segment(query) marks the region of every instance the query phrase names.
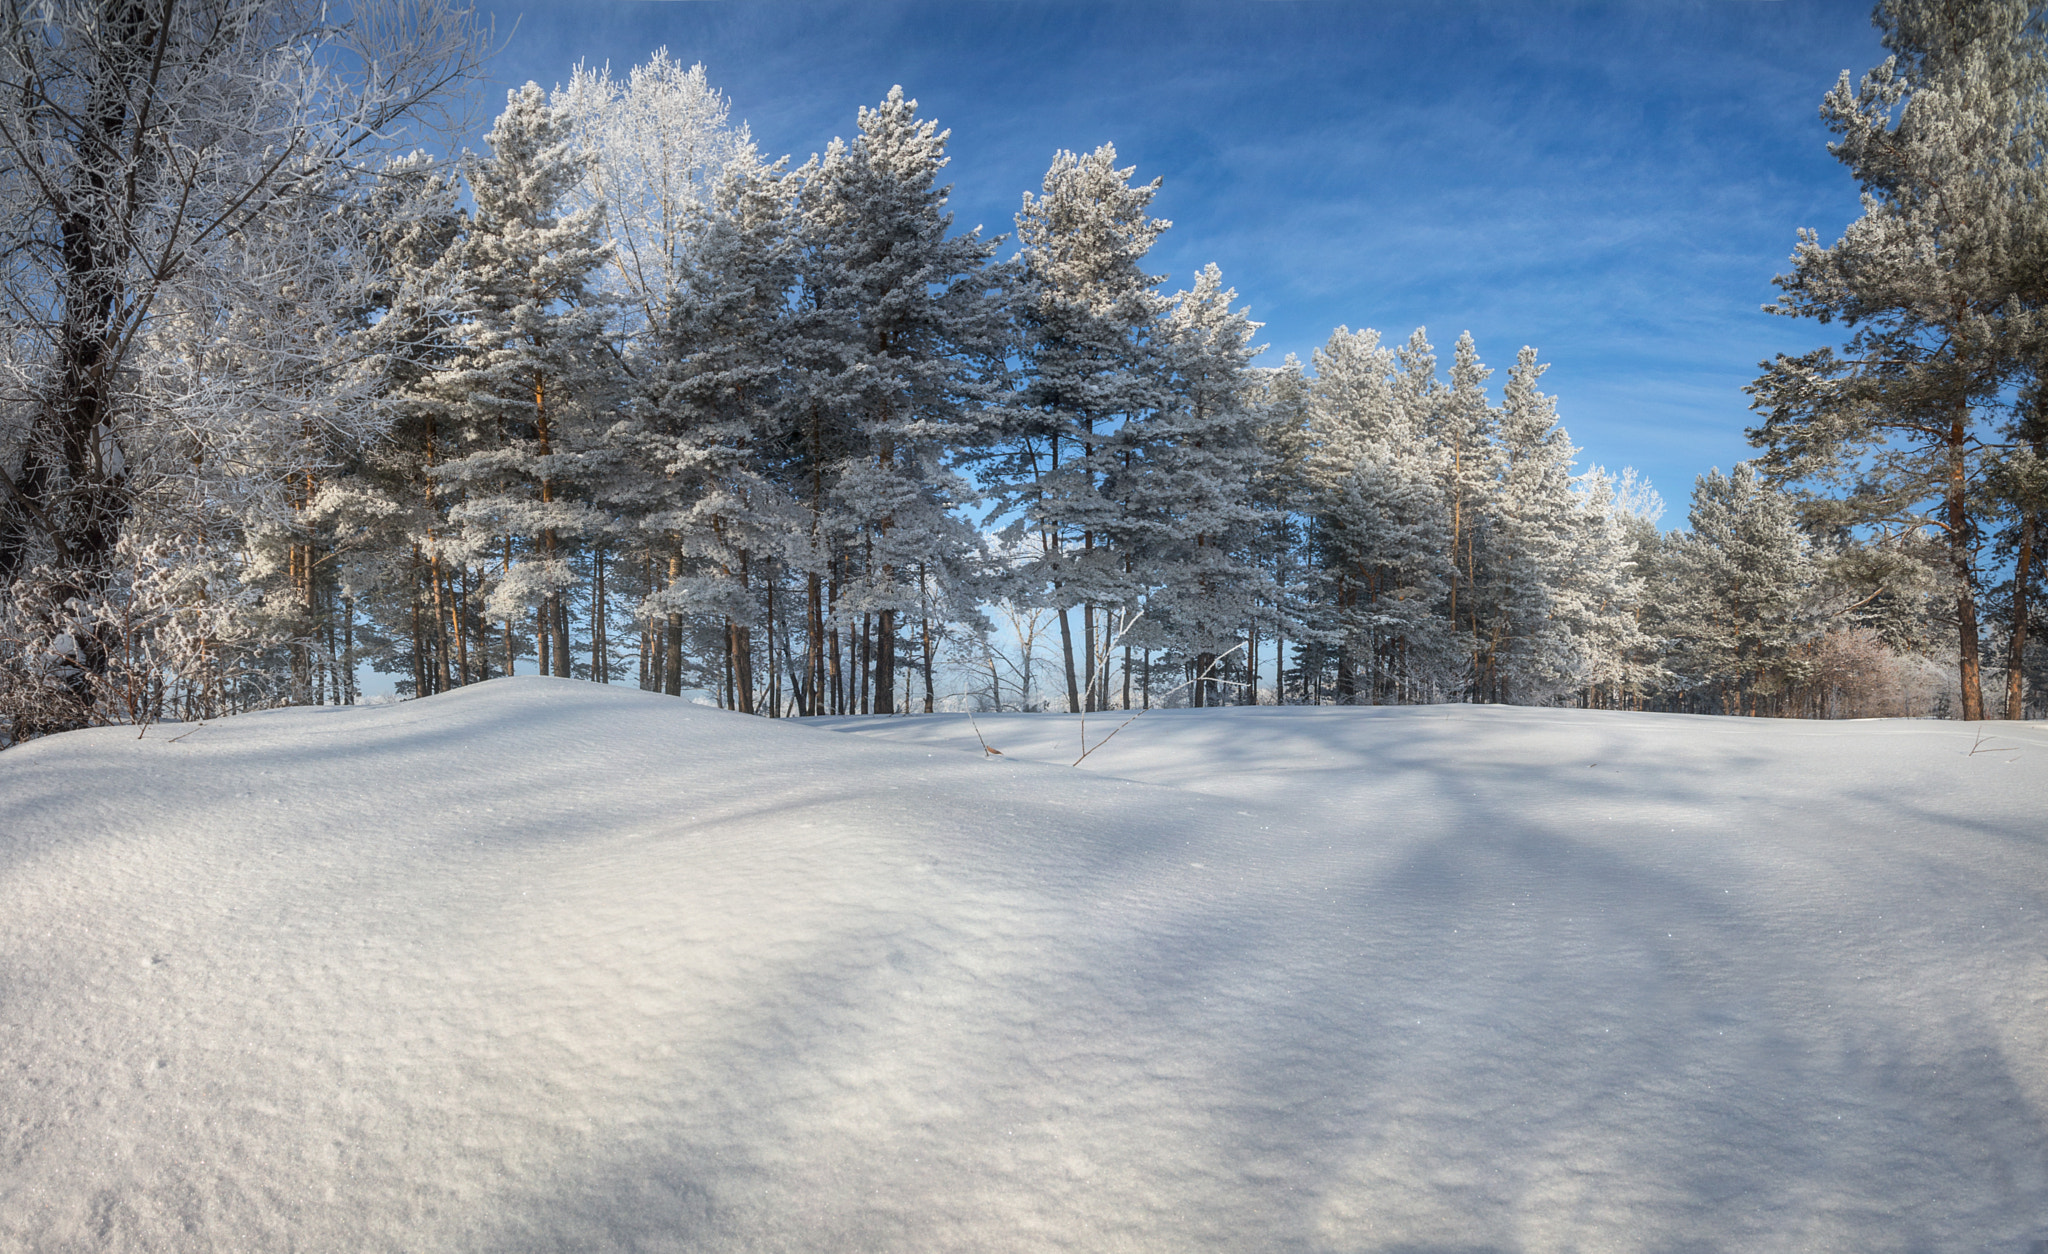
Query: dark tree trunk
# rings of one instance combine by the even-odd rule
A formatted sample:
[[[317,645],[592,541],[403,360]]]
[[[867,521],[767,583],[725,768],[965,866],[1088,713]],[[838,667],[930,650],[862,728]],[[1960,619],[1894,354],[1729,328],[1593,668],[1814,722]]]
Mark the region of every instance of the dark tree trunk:
[[[1091,603],[1083,603],[1082,608],[1083,614],[1084,678],[1083,687],[1085,691],[1083,712],[1097,712],[1099,704],[1097,695],[1098,681],[1098,656],[1095,606]]]
[[[885,609],[878,614],[875,633],[874,654],[874,713],[890,715],[896,713],[894,691],[896,652],[896,612],[892,609]]]
[[[1058,614],[1070,713],[1082,713],[1082,708],[1076,668],[1071,627],[1068,609],[1062,606]]]
[[[1964,720],[1978,721],[1984,718],[1981,678],[1980,640],[1975,598],[1973,553],[1974,521],[1969,504],[1966,460],[1968,444],[1968,408],[1960,406],[1951,421],[1948,436],[1949,464],[1945,496],[1945,520],[1952,578],[1956,581],[1956,608],[1959,639],[1959,675]]]
[[[823,581],[815,570],[807,575],[806,666],[806,682],[807,698],[801,712],[814,717],[825,713],[826,671],[823,595]]]
[[[593,551],[593,601],[591,615],[591,655],[592,679],[596,682],[609,684],[610,680],[608,660],[608,634],[606,630],[605,557],[603,546],[599,545]]]
[[[2022,515],[2013,583],[2010,638],[2008,651],[2006,696],[2007,718],[2016,721],[2024,719],[2024,654],[2027,645],[2030,611],[2027,594],[2034,554],[2037,513],[2031,507]]]
[[[934,670],[933,665],[933,644],[930,619],[922,619],[920,625],[922,652],[924,691],[924,712],[928,714],[935,712]]]
[[[666,615],[666,630],[665,655],[662,668],[664,694],[674,696],[681,696],[681,659],[683,626],[681,613],[672,612]],[[668,578],[671,588],[680,576],[680,554],[672,554],[669,560]]]

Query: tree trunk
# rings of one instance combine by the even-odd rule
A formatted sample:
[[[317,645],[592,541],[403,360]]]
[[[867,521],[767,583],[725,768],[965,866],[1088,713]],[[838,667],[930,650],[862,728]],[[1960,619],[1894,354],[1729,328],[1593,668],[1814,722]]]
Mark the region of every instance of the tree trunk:
[[[933,643],[929,618],[921,618],[920,625],[922,652],[924,691],[923,711],[928,714],[935,713],[934,671],[933,666]]]
[[[356,703],[357,687],[355,670],[356,664],[353,642],[353,622],[355,615],[353,597],[344,597],[342,604],[344,613],[342,647],[345,704],[352,705]],[[156,717],[161,718],[160,689]]]
[[[874,713],[888,715],[896,713],[894,692],[896,651],[896,612],[892,609],[883,609],[877,616],[874,649],[875,691]]]
[[[776,663],[777,636],[775,610],[776,594],[778,580],[771,575],[766,589],[765,604],[765,662],[767,681],[765,697],[768,707],[767,712],[769,717],[780,717],[782,709],[780,675]]]
[[[827,632],[827,662],[829,674],[830,698],[830,710],[833,715],[845,715],[848,711],[848,700],[849,690],[847,668],[843,654],[840,629],[835,625]]]
[[[1973,554],[1974,522],[1969,509],[1966,458],[1968,443],[1968,413],[1966,407],[1958,407],[1948,431],[1948,477],[1946,487],[1946,527],[1952,577],[1956,580],[1956,605],[1959,639],[1959,674],[1964,720],[1977,721],[1984,719],[1980,661],[1980,643],[1975,599]]]
[[[667,634],[663,672],[663,689],[666,695],[681,696],[681,660],[683,625],[680,612],[671,612],[666,615]],[[670,555],[668,578],[671,588],[680,577],[680,553]]]
[[[826,713],[825,699],[827,691],[823,599],[823,580],[816,571],[807,574],[806,667],[808,698],[803,712],[811,717]]]
[[[666,695],[681,697],[682,691],[681,661],[682,657],[683,623],[681,613],[671,612],[666,617],[666,637],[663,662],[663,689]]]
[[[606,605],[604,572],[605,558],[603,546],[598,544],[593,550],[593,602],[591,614],[591,659],[592,679],[596,682],[608,684],[610,680],[608,660],[608,634],[606,630]]]
[[[445,646],[448,609],[444,596],[444,574],[437,545],[430,559],[428,569],[436,620],[436,638],[443,646],[437,649],[437,691],[446,691],[453,688],[449,652]],[[430,544],[434,542],[430,530]]]
[[[465,563],[457,567],[455,576],[451,581],[451,597],[453,609],[453,620],[457,652],[458,681],[465,686],[472,682],[473,676],[470,658],[470,635],[464,609],[467,602],[469,569]]]
[[[414,697],[424,697],[430,694],[420,599],[416,574],[421,566],[417,544],[413,550],[413,562],[415,577],[411,582],[410,618],[412,649],[413,678],[415,686]]]
[[[1258,695],[1259,668],[1258,663],[1258,637],[1255,621],[1248,624],[1247,646],[1246,653],[1247,685],[1243,692],[1240,704],[1255,706],[1259,704]]]
[[[871,712],[873,671],[873,614],[863,612],[859,632],[855,670],[858,693],[858,713],[865,715]]]
[[[735,623],[731,629],[735,694],[738,703],[734,708],[747,715],[756,713],[754,685],[755,679],[752,661],[751,628]]]
[[[514,626],[514,620],[508,616],[503,620],[505,665],[504,674],[509,677],[516,674],[516,642]],[[508,573],[512,562],[512,541],[508,536],[504,541],[504,553],[502,573]]]
[[[739,709],[739,705],[733,701],[733,627],[732,619],[725,619],[725,649],[719,661],[719,704],[728,709]]]
[[[1070,713],[1082,713],[1082,708],[1073,648],[1073,641],[1068,609],[1062,606],[1058,614]]]
[[[1348,629],[1344,637],[1340,640],[1336,655],[1336,702],[1340,705],[1354,704],[1356,693],[1353,658],[1352,660]],[[1347,574],[1340,576],[1338,599],[1340,618],[1345,616],[1355,602],[1356,593]]]
[[[1099,704],[1097,697],[1098,674],[1098,656],[1095,607],[1092,602],[1084,602],[1082,606],[1083,616],[1084,674],[1083,680],[1084,696],[1083,712],[1097,712]],[[1092,548],[1092,535],[1087,546]]]
[[[2027,594],[2034,552],[2037,512],[2030,508],[2022,516],[2013,583],[2012,610],[2007,667],[2006,718],[2017,721],[2024,719],[2024,654],[2027,643],[2030,613]]]

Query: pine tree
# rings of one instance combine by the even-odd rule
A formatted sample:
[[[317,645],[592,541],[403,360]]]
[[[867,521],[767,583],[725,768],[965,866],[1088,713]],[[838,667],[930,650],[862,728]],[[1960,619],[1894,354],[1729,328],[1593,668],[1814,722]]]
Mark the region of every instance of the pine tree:
[[[947,188],[937,184],[949,133],[919,118],[899,86],[877,108],[861,110],[857,138],[834,144],[807,178],[802,199],[807,246],[802,278],[808,378],[795,405],[836,430],[829,444],[811,454],[842,566],[833,608],[851,628],[853,615],[861,616],[864,645],[859,687],[877,713],[893,713],[899,624],[920,606],[919,572],[957,582],[970,569],[978,537],[954,509],[971,499],[971,486],[953,470],[956,455],[980,436],[980,411],[1000,385],[1005,318],[1005,271],[990,264],[996,246],[975,231],[953,235]]]
[[[723,621],[725,665],[733,671],[736,709],[755,712],[754,629],[763,585],[777,576],[779,559],[800,557],[801,517],[785,475],[792,439],[783,368],[792,335],[790,297],[797,282],[801,243],[792,190],[781,168],[733,163],[705,205],[693,212],[692,243],[672,276],[676,289],[657,304],[663,322],[637,353],[640,375],[631,386],[631,404],[607,437],[631,466],[606,489],[605,500],[649,536],[659,536],[675,563],[667,587],[651,595],[647,608],[666,614],[680,650],[681,614],[715,613]],[[669,668],[666,687],[680,693],[680,673]]]
[[[575,148],[569,121],[534,83],[514,92],[489,135],[490,157],[467,157],[463,169],[477,208],[463,241],[445,260],[465,317],[458,329],[463,355],[427,385],[432,397],[447,403],[463,424],[466,451],[439,466],[437,478],[465,495],[449,516],[480,544],[498,548],[505,555],[487,603],[511,640],[511,621],[523,611],[536,611],[540,649],[550,672],[562,678],[572,674],[568,597],[581,581],[569,560],[574,539],[601,534],[607,522],[582,493],[606,458],[599,440],[615,380],[603,348],[604,310],[589,282],[605,261],[600,207],[563,212],[564,203],[583,178],[589,159]]]
[[[1133,167],[1118,168],[1114,146],[1104,145],[1086,155],[1057,152],[1037,196],[1027,194],[1017,218],[1022,276],[1013,304],[1017,324],[1018,386],[991,448],[979,460],[979,482],[990,495],[993,515],[1015,518],[1006,537],[1013,543],[1028,535],[1036,550],[1011,572],[1021,597],[1056,611],[1070,711],[1094,708],[1104,677],[1097,674],[1097,609],[1131,622],[1140,599],[1131,556],[1111,546],[1119,510],[1103,491],[1132,455],[1124,440],[1124,424],[1161,404],[1151,342],[1168,305],[1157,289],[1163,277],[1146,273],[1142,264],[1154,241],[1172,224],[1148,215],[1160,182],[1132,186]],[[1148,647],[1164,642],[1143,622],[1128,639]],[[1083,610],[1082,651],[1077,665],[1071,610]]]
[[[2048,108],[2048,50],[2032,5],[2019,0],[1959,4],[1938,0],[1884,0],[1874,14],[1891,56],[1853,88],[1846,72],[1825,100],[1821,114],[1841,139],[1830,147],[1863,186],[1864,213],[1831,248],[1804,230],[1773,313],[1842,322],[1855,330],[1844,346],[1773,359],[1750,389],[1766,420],[1750,433],[1774,479],[1839,484],[1847,492],[1821,520],[1939,532],[1946,548],[1965,719],[1983,718],[1977,597],[1980,494],[1990,440],[1985,426],[2008,379],[2027,365],[2027,348],[2039,335],[2040,240],[2048,235],[2042,165],[2043,111]]]
[[[1359,665],[1366,666],[1364,701],[1424,700],[1453,686],[1463,668],[1451,656],[1447,602],[1452,595],[1454,571],[1453,521],[1440,480],[1441,451],[1430,436],[1443,395],[1433,379],[1434,357],[1420,331],[1399,351],[1381,347],[1377,332],[1339,329],[1313,359],[1318,373],[1311,389],[1310,425],[1313,448],[1308,467],[1316,550],[1327,588],[1322,639],[1334,647],[1336,697],[1341,703],[1358,700]]]
[[[1313,573],[1307,558],[1307,530],[1313,501],[1308,478],[1309,460],[1312,454],[1311,383],[1299,359],[1289,353],[1281,367],[1261,372],[1261,395],[1257,403],[1264,417],[1256,434],[1263,454],[1252,484],[1252,500],[1261,517],[1254,551],[1269,589],[1263,618],[1271,633],[1275,664],[1275,704],[1286,704],[1286,645],[1290,640],[1299,641],[1301,628],[1312,616]],[[1261,669],[1259,643],[1256,636],[1249,642],[1248,663],[1255,684]]]
[[[1497,420],[1499,478],[1492,509],[1496,522],[1486,600],[1489,613],[1481,639],[1476,680],[1492,700],[1537,704],[1574,683],[1578,665],[1574,644],[1558,598],[1581,547],[1580,529],[1585,519],[1572,479],[1573,446],[1557,421],[1554,401],[1535,387],[1545,368],[1525,345],[1509,374]]]
[[[1417,445],[1376,436],[1360,445],[1351,473],[1325,514],[1329,545],[1341,558],[1350,593],[1342,618],[1349,657],[1365,663],[1365,703],[1392,704],[1426,701],[1450,688],[1465,671],[1444,611],[1454,575],[1453,552],[1439,488]]]
[[[1198,275],[1194,287],[1178,296],[1159,329],[1156,356],[1168,366],[1160,407],[1124,425],[1121,442],[1130,455],[1103,492],[1117,507],[1107,530],[1147,587],[1147,616],[1195,665],[1194,704],[1214,704],[1216,665],[1268,589],[1248,551],[1261,519],[1251,494],[1263,457],[1249,361],[1260,350],[1250,342],[1258,325],[1231,305],[1237,293],[1223,287],[1220,272],[1211,264]]]
[[[1626,708],[1660,683],[1663,669],[1657,663],[1658,644],[1643,629],[1645,582],[1637,558],[1645,543],[1653,547],[1659,537],[1653,520],[1663,509],[1655,492],[1629,469],[1618,480],[1596,466],[1576,481],[1577,513],[1569,555],[1555,576],[1552,593],[1553,612],[1571,641],[1576,662],[1570,683],[1583,690],[1586,707]]]
[[[1356,606],[1364,593],[1356,563],[1359,555],[1349,543],[1344,515],[1345,496],[1361,463],[1376,452],[1418,449],[1422,438],[1396,397],[1393,386],[1395,352],[1381,346],[1378,332],[1368,329],[1355,333],[1341,326],[1311,357],[1316,376],[1310,386],[1308,423],[1310,449],[1305,466],[1310,502],[1308,545],[1322,584],[1321,612],[1311,616],[1307,626],[1317,643],[1334,652],[1336,699],[1344,703],[1354,699],[1358,642],[1354,637]]]
[[[1502,468],[1497,415],[1487,399],[1485,384],[1493,372],[1482,364],[1469,331],[1461,334],[1455,346],[1449,390],[1443,391],[1433,384],[1435,360],[1420,328],[1404,350],[1404,377],[1417,380],[1406,388],[1418,427],[1436,445],[1440,489],[1447,513],[1453,579],[1446,609],[1454,630],[1465,634],[1472,683],[1485,686],[1495,678],[1497,647],[1502,634],[1503,556],[1493,550],[1500,542],[1495,508]]]
[[[1689,533],[1677,542],[1675,604],[1667,625],[1675,639],[1677,660],[1693,684],[1718,689],[1721,712],[1754,714],[1791,684],[1792,647],[1810,628],[1803,610],[1814,576],[1810,547],[1799,527],[1790,498],[1772,488],[1751,463],[1740,463],[1726,476],[1716,469],[1697,479],[1688,516]]]
[[[610,296],[611,329],[631,399],[605,441],[621,458],[596,491],[619,522],[646,598],[635,617],[659,624],[660,687],[674,695],[682,692],[684,613],[691,608],[718,614],[724,624],[723,666],[751,679],[754,557],[772,549],[757,531],[769,498],[759,490],[768,471],[754,424],[773,396],[775,378],[759,364],[774,355],[775,318],[759,310],[784,304],[794,281],[788,249],[788,185],[757,157],[744,127],[730,124],[728,103],[709,83],[702,66],[683,67],[662,49],[619,81],[606,68],[579,67],[552,99],[588,160],[584,178],[564,202],[573,208],[601,208],[608,262],[591,280]],[[751,709],[752,684],[735,682],[737,704]],[[642,653],[654,654],[651,626]],[[593,632],[606,626],[594,613]]]
[[[377,670],[410,675],[399,690],[423,697],[492,674],[485,619],[468,591],[479,587],[475,548],[448,522],[446,509],[458,499],[440,488],[432,472],[461,434],[445,403],[425,388],[434,372],[448,366],[460,352],[444,262],[459,240],[466,221],[456,206],[458,188],[451,174],[421,154],[388,167],[377,192],[360,207],[376,262],[388,279],[359,314],[379,372],[380,409],[387,425],[385,438],[367,447],[321,491],[307,514],[350,540],[334,555],[352,604],[359,601],[368,618],[362,656]]]

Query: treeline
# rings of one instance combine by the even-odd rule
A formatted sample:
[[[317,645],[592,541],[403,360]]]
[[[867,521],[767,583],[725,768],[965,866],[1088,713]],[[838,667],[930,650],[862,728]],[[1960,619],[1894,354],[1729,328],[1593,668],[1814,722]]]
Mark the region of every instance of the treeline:
[[[945,137],[898,93],[860,115],[857,135],[802,166],[765,162],[731,129],[701,73],[658,59],[623,83],[584,73],[552,98],[520,91],[460,180],[475,208],[458,212],[455,186],[421,171],[419,196],[439,196],[438,231],[408,226],[380,334],[392,343],[392,426],[368,457],[311,492],[290,534],[345,617],[359,657],[398,672],[403,692],[432,693],[536,664],[545,673],[709,693],[729,709],[783,715],[931,710],[963,686],[944,661],[987,631],[984,604],[1042,607],[1057,625],[1055,704],[1084,711],[1172,697],[1198,705],[1248,698],[1269,652],[1309,700],[1380,701],[1622,699],[1647,645],[1619,518],[1605,486],[1573,481],[1571,449],[1525,350],[1496,407],[1474,345],[1461,339],[1446,382],[1420,332],[1397,352],[1343,332],[1305,369],[1254,370],[1255,328],[1213,267],[1172,295],[1144,263],[1164,224],[1111,148],[1059,156],[1018,217],[1015,256],[997,261],[997,242],[952,230],[940,181]]]
[[[17,238],[60,242],[82,231],[73,202],[124,185],[76,153],[168,152],[201,130],[222,146],[221,170],[113,207],[140,225],[92,250],[23,249],[52,267],[13,296],[45,321],[16,340],[0,540],[0,735],[10,740],[97,721],[191,718],[280,703],[352,702],[366,666],[421,696],[524,670],[710,697],[729,709],[781,717],[968,707],[1097,710],[1163,703],[1487,701],[1770,715],[1980,714],[2001,679],[2016,717],[2039,684],[2040,430],[2020,293],[1970,323],[1981,354],[1963,394],[1921,314],[1813,302],[1852,244],[1802,250],[1785,309],[1887,327],[1886,359],[1782,358],[1756,387],[1763,461],[1701,478],[1683,531],[1660,532],[1661,501],[1631,474],[1582,473],[1528,348],[1497,384],[1468,335],[1442,364],[1421,330],[1397,346],[1341,328],[1305,363],[1253,368],[1257,328],[1213,266],[1175,293],[1146,264],[1165,223],[1111,147],[1058,155],[1006,240],[954,229],[942,180],[947,136],[898,92],[859,115],[856,134],[803,164],[763,158],[702,74],[659,55],[624,79],[580,69],[563,89],[514,91],[480,155],[355,160],[339,140],[284,172],[257,120],[314,107],[261,59],[228,74],[250,97],[242,130],[206,126],[222,92],[193,90],[189,113],[66,111],[39,124],[106,128],[38,157],[71,180],[12,184]],[[124,31],[88,25],[45,58],[108,44],[66,79],[176,95],[184,79],[144,76]],[[1844,120],[1910,101],[1887,126],[1918,136],[1917,79],[1948,63],[1930,53],[1857,99],[1829,97]],[[225,227],[180,270],[133,244],[212,203]],[[390,112],[397,117],[460,80],[460,32]],[[196,83],[238,63],[182,26],[169,45]],[[1903,166],[1873,183],[1872,217],[1906,200]]]

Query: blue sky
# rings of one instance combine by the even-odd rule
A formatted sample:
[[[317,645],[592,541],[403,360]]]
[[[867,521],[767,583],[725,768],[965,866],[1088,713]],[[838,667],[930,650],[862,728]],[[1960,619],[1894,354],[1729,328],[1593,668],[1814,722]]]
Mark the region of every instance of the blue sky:
[[[1174,222],[1152,257],[1177,287],[1213,260],[1263,327],[1267,363],[1311,352],[1340,323],[1398,339],[1425,325],[1445,360],[1460,330],[1471,330],[1498,383],[1524,343],[1553,366],[1545,381],[1585,463],[1638,467],[1671,502],[1665,525],[1680,524],[1693,477],[1748,456],[1744,386],[1764,356],[1825,342],[1828,329],[1761,314],[1802,225],[1832,240],[1858,211],[1854,184],[1827,152],[1817,104],[1842,69],[1859,75],[1883,56],[1864,0],[1626,4],[1416,4],[1297,0],[1202,4],[1004,2],[801,4],[746,0],[514,2],[491,5],[501,49],[489,64],[485,117],[501,107],[504,89],[532,80],[552,87],[581,59],[625,70],[665,45],[678,60],[702,63],[766,152],[804,157],[853,130],[856,112],[898,84],[951,133],[953,203],[959,224],[1008,233],[1023,191],[1036,189],[1054,151],[1112,142],[1141,179],[1164,177],[1155,211]]]

